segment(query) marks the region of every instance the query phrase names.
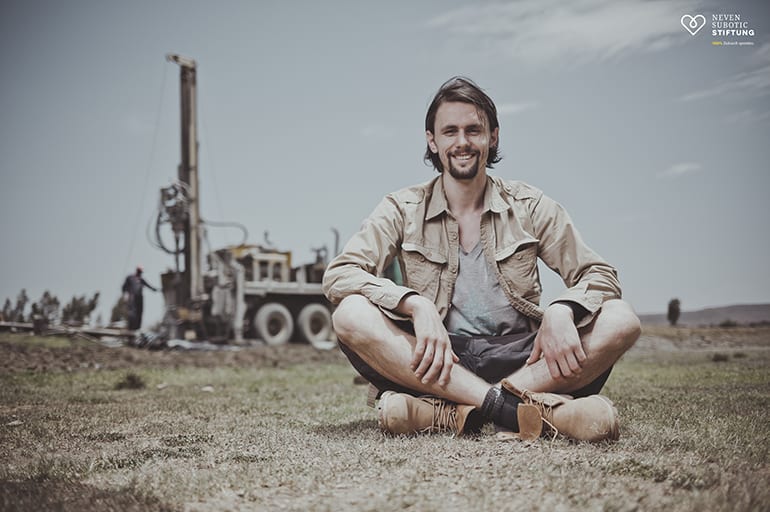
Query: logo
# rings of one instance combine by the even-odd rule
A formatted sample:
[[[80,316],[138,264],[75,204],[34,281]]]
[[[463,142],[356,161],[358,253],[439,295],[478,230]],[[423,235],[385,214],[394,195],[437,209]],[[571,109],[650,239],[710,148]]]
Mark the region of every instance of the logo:
[[[706,20],[704,16],[699,14],[694,16],[688,14],[682,16],[680,21],[683,27],[693,36],[699,32],[706,24]]]

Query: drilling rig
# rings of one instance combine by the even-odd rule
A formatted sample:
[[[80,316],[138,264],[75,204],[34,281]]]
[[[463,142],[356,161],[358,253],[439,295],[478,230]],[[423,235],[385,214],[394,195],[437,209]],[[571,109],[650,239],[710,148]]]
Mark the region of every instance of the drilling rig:
[[[300,338],[318,348],[329,348],[337,344],[331,325],[331,305],[323,295],[320,284],[328,259],[327,247],[316,248],[316,262],[294,267],[291,252],[275,250],[270,246],[243,243],[209,251],[203,264],[202,241],[206,235],[207,222],[200,217],[199,167],[198,162],[196,63],[193,59],[170,53],[166,58],[180,67],[181,160],[175,182],[161,189],[155,228],[155,242],[158,247],[174,257],[176,267],[160,275],[165,306],[163,327],[169,337],[243,343],[248,339],[259,339],[271,345],[277,345]],[[162,239],[162,230],[169,226],[173,236],[173,246]],[[338,251],[338,233],[333,229],[335,237],[334,251]]]

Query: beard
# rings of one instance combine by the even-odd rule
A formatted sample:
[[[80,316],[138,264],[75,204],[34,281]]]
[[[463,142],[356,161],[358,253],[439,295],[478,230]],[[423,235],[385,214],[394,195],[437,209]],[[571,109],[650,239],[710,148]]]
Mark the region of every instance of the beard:
[[[471,180],[477,176],[479,168],[480,155],[476,154],[476,160],[473,166],[465,170],[461,170],[453,165],[453,160],[451,157],[449,160],[448,172],[454,179],[459,180]]]

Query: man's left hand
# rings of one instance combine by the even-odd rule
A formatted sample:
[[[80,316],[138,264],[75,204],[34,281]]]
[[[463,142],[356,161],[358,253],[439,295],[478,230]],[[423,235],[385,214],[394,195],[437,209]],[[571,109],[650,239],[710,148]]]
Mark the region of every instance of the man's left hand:
[[[532,353],[526,363],[531,364],[544,357],[550,373],[553,379],[569,378],[581,373],[586,357],[577,329],[574,324],[573,313],[570,307],[564,304],[554,303],[546,309],[540,328],[536,336]]]

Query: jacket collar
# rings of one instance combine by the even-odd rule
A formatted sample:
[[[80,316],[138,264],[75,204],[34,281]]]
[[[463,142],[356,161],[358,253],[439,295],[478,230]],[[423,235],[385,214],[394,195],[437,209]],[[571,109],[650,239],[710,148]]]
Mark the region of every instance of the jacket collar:
[[[448,206],[443,185],[443,172],[442,175],[435,179],[432,188],[426,211],[425,220],[430,220],[445,212],[449,212]],[[504,199],[501,194],[501,184],[496,180],[488,176],[485,190],[484,201],[484,211],[491,211],[495,213],[500,213],[509,209],[510,205]]]

